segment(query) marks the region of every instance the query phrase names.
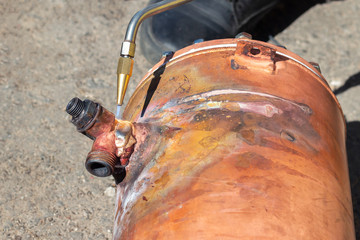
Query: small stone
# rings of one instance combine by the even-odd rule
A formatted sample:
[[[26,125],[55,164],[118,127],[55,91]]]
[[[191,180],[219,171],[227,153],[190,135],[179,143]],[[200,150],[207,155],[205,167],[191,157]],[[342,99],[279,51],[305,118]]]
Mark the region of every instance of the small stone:
[[[115,195],[115,188],[111,187],[108,187],[104,192],[105,195],[109,197],[114,197]]]

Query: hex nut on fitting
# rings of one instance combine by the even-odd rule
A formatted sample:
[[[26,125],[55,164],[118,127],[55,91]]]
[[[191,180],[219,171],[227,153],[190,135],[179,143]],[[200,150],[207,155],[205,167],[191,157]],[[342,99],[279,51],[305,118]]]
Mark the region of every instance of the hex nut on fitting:
[[[134,57],[135,53],[136,44],[129,41],[124,41],[122,44],[120,55],[121,53],[121,56],[128,56],[132,58]]]
[[[132,68],[132,64],[133,60],[131,58],[125,57],[120,57],[118,63],[117,73],[120,74],[124,74],[131,75]]]
[[[101,106],[98,104],[90,100],[86,99],[83,101],[76,97],[75,96],[68,104],[66,108],[66,112],[72,116],[71,122],[76,126],[79,132],[83,132],[90,128],[94,122],[95,119],[101,110]]]

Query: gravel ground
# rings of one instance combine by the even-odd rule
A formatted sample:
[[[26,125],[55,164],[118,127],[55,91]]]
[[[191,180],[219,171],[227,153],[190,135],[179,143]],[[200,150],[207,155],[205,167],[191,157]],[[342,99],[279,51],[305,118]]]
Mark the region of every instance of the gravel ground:
[[[0,0],[0,102],[1,106],[0,147],[0,239],[111,239],[114,212],[115,190],[112,178],[101,179],[95,178],[86,172],[84,165],[86,154],[91,149],[92,142],[76,132],[64,110],[67,103],[74,96],[93,99],[103,104],[106,108],[113,110],[115,106],[116,85],[115,74],[120,46],[128,22],[133,14],[146,5],[146,0],[96,0],[90,1],[42,0],[14,1]],[[356,220],[358,229],[360,192],[359,176],[360,122],[360,34],[360,0],[347,0],[339,2],[330,2],[316,5],[303,14],[275,38],[289,49],[310,61],[318,62],[324,75],[337,95],[347,120],[348,134],[348,152]],[[128,91],[127,98],[146,71],[151,67],[142,56],[140,48],[137,53],[132,81]]]

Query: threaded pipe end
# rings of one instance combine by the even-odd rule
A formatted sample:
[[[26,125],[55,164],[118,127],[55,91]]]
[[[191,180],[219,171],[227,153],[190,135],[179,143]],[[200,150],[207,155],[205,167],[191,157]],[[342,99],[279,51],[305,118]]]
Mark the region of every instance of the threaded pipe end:
[[[76,97],[69,102],[66,108],[66,112],[75,118],[79,116],[84,109],[85,108],[84,103],[83,101]]]
[[[109,176],[113,174],[117,158],[115,155],[105,151],[93,151],[95,152],[90,152],[87,157],[85,164],[86,169],[92,174],[99,177],[105,177]]]

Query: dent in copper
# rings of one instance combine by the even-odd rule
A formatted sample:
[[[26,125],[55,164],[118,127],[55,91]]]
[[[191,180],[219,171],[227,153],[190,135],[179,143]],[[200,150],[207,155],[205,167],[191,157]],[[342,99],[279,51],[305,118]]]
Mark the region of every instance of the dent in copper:
[[[117,186],[117,206],[113,239],[355,239],[345,145],[344,119],[337,101],[320,73],[304,60],[289,51],[266,43],[241,39],[228,39],[200,43],[178,51],[170,61],[157,64],[144,78],[133,95],[124,112],[125,119],[134,122],[134,131],[137,142],[124,181]],[[156,89],[149,89],[154,79],[158,80]],[[152,94],[144,111],[147,94]],[[155,73],[162,68],[161,75]]]

